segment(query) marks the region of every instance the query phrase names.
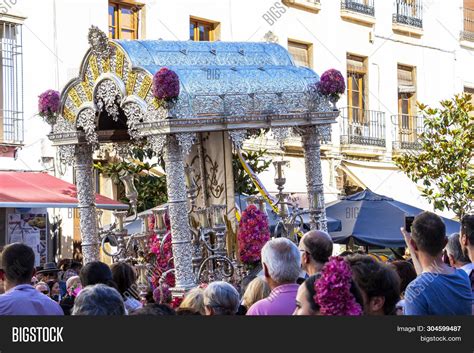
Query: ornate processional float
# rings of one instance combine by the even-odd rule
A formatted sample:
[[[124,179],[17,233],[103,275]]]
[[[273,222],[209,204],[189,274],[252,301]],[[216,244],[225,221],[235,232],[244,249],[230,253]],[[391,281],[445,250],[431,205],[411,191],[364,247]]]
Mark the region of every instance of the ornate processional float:
[[[102,242],[106,237],[120,249],[110,254],[115,261],[130,261],[144,273],[150,236],[153,231],[163,245],[167,241],[171,242],[175,280],[173,294],[178,295],[200,283],[234,276],[239,263],[228,248],[227,235],[235,225],[235,207],[231,161],[233,149],[240,150],[245,140],[258,131],[270,131],[280,143],[292,135],[301,135],[304,151],[311,228],[327,230],[320,156],[320,142],[328,138],[339,113],[330,102],[334,100],[317,89],[319,78],[311,69],[295,66],[288,52],[279,45],[271,43],[167,41],[159,40],[137,40],[129,41],[111,40],[95,26],[89,32],[90,48],[84,57],[78,77],[67,84],[62,93],[57,114],[49,114],[48,122],[52,125],[50,139],[57,148],[62,162],[75,167],[84,262],[98,261]],[[153,211],[154,226],[150,227],[148,215],[142,215],[143,228],[140,233],[129,235],[124,228],[125,212],[115,212],[116,221],[111,229],[103,230],[98,221],[98,213],[94,204],[93,153],[104,144],[112,144],[118,154],[125,157],[135,148],[151,149],[163,156],[167,178],[168,204]],[[136,193],[129,175],[122,177],[136,219]],[[278,199],[280,205],[285,206],[285,199]]]

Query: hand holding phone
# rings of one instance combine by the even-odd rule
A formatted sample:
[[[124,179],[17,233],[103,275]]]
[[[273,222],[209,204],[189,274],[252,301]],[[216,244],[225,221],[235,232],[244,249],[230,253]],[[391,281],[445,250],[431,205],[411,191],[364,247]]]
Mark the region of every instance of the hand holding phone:
[[[406,216],[405,219],[405,224],[404,228],[407,233],[411,233],[411,228],[415,217],[413,216]]]

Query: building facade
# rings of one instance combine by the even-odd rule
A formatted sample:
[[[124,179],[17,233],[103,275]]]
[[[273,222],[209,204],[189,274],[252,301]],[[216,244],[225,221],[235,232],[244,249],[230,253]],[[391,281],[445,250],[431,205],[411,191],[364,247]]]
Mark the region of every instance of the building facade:
[[[231,0],[225,1],[199,0],[144,0],[140,1],[76,0],[3,0],[0,4],[1,71],[0,120],[0,170],[41,170],[74,183],[72,170],[62,167],[47,137],[50,129],[37,114],[37,95],[49,88],[59,90],[78,73],[82,55],[88,49],[87,32],[91,25],[96,25],[115,39],[136,39],[250,41],[274,41],[288,49],[296,64],[310,67],[319,74],[330,68],[339,69],[347,79],[347,91],[337,105],[342,110],[338,125],[333,125],[332,138],[322,147],[326,201],[332,201],[342,194],[348,194],[367,187],[374,191],[425,208],[430,208],[415,185],[392,164],[394,154],[417,148],[417,135],[423,128],[416,106],[416,101],[435,106],[442,100],[464,91],[474,92],[474,1],[408,0]],[[290,161],[286,189],[305,204],[304,164],[300,140],[290,139],[282,149],[272,138],[264,137],[247,142],[246,149],[266,148],[273,159],[285,158]],[[70,253],[73,239],[78,240],[78,220],[74,210],[50,210],[50,215],[62,219],[63,233],[61,238],[63,255]],[[116,197],[117,189],[109,179],[97,178],[97,191],[110,197]],[[260,175],[269,192],[277,191],[273,183],[274,170]],[[0,244],[4,239],[6,209],[0,216]],[[218,74],[210,72],[210,79],[219,79]],[[105,215],[104,222],[110,221],[110,215]]]

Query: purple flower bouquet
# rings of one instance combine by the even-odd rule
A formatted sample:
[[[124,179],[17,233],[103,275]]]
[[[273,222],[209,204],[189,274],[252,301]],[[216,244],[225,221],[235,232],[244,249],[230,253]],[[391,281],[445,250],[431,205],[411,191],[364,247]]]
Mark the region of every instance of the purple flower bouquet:
[[[60,104],[60,93],[54,90],[48,90],[44,92],[39,96],[38,105],[39,115],[45,119],[51,125],[55,123],[57,116],[59,112]]]
[[[345,93],[346,88],[344,78],[340,71],[334,69],[330,69],[323,73],[317,85],[318,91],[323,95],[328,97],[330,101],[334,104],[340,99],[340,95]]]
[[[163,66],[154,76],[153,81],[153,93],[156,98],[162,101],[168,102],[174,100],[179,96],[180,90],[180,83],[178,75],[173,71]]]

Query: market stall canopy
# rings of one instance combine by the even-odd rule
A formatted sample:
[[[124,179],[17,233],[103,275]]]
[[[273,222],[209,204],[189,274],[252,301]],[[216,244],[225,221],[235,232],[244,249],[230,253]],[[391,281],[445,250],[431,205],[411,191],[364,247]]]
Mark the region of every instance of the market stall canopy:
[[[422,194],[421,188],[415,183],[393,163],[375,162],[364,161],[344,160],[339,167],[347,176],[351,182],[363,189],[369,189],[374,193],[393,198],[400,202],[411,205],[420,209],[433,211],[433,206]],[[437,211],[438,215],[448,218],[452,218],[456,215],[451,211]]]
[[[370,245],[390,248],[405,247],[405,242],[401,233],[400,229],[404,224],[404,220],[405,216],[415,216],[425,210],[400,202],[388,197],[374,193],[369,188],[359,193],[344,198],[329,204],[326,209],[328,217],[332,217],[341,220],[342,224],[342,230],[337,232],[330,232],[335,243],[347,244],[352,237],[357,245]],[[446,218],[442,218],[446,226],[446,231],[447,235],[454,233],[459,231],[460,226],[458,222]]]
[[[43,172],[2,172],[0,174],[0,207],[9,208],[76,208],[78,205],[76,186]],[[128,209],[129,206],[96,193],[96,204],[97,208],[106,209]]]

